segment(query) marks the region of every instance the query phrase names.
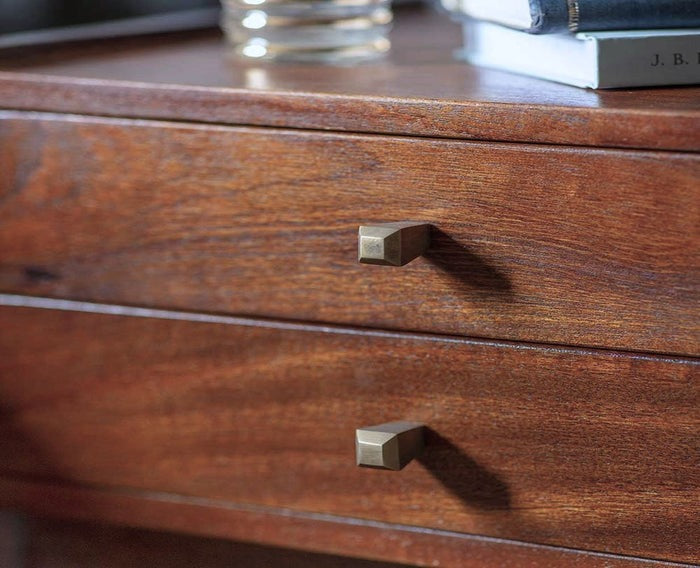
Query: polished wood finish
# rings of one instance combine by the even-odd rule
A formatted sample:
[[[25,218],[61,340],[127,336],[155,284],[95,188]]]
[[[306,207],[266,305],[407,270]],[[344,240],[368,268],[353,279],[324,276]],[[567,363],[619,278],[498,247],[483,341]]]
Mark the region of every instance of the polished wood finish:
[[[700,88],[637,89],[595,92],[471,66],[453,60],[452,51],[462,43],[458,26],[428,10],[399,11],[390,59],[385,63],[347,67],[240,64],[230,58],[219,32],[183,34],[124,40],[113,40],[0,52],[0,108],[54,111],[138,118],[155,118],[219,123],[542,143],[700,151]]]
[[[424,530],[411,527],[324,515],[316,515],[270,508],[237,506],[227,503],[166,494],[152,494],[60,485],[0,477],[0,501],[40,514],[73,519],[107,521],[131,526],[174,531],[196,535],[248,541],[311,551],[322,551],[352,557],[360,556],[414,566],[452,568],[502,568],[507,565],[522,568],[556,567],[561,568],[652,568],[689,566],[684,564],[589,552],[453,533],[442,530]],[[274,559],[270,549],[261,549],[263,558]],[[279,555],[283,558],[295,555],[278,549]],[[218,551],[227,546],[223,543],[215,546]],[[119,558],[120,552],[115,550],[113,554]],[[203,544],[194,547],[202,551]]]
[[[183,533],[421,566],[468,568],[559,566],[623,568],[666,565],[660,561],[576,550],[569,547],[700,563],[699,397],[698,262],[700,159],[700,87],[593,92],[455,63],[450,52],[461,42],[458,27],[428,10],[398,11],[393,54],[383,63],[344,68],[238,63],[229,58],[219,33],[210,31],[0,51],[0,156],[0,303],[24,307],[0,307],[0,504],[19,511],[179,532],[178,536],[76,525],[33,523],[32,562],[88,564],[220,564],[235,552],[243,565],[354,565],[354,561],[218,541],[194,541]],[[422,420],[429,424],[427,453],[400,473],[354,468],[354,428],[396,419]],[[356,264],[357,225],[405,220],[431,222],[434,247],[402,270]],[[0,515],[0,566],[23,566],[26,532],[9,517]],[[124,303],[142,307],[88,304],[41,298],[37,295]],[[555,346],[551,343],[620,348],[625,353]],[[95,562],[96,543],[111,551]]]
[[[55,303],[64,309],[115,311],[115,315],[14,307],[2,307],[0,345],[0,440],[0,468],[7,476],[37,476],[88,485],[162,491],[236,503],[247,503],[655,558],[691,562],[700,561],[698,515],[700,477],[695,450],[700,419],[700,364],[695,360],[476,341],[239,320],[186,321],[200,316]],[[424,454],[400,473],[354,467],[354,429],[359,426],[398,419],[418,420],[429,426]],[[64,501],[54,504],[57,510],[72,507]]]
[[[22,568],[139,568],[143,567],[168,568],[400,568],[400,565],[260,546],[209,538],[195,537],[183,534],[144,530],[83,522],[59,522],[46,519],[31,519],[27,524],[28,533],[23,547],[26,551]]]
[[[7,173],[0,180],[0,291],[130,304],[509,339],[697,355],[700,351],[697,241],[700,225],[700,155],[562,148],[297,132],[6,113],[0,115],[1,170]],[[432,223],[432,246],[424,256],[401,269],[362,265],[357,262],[357,231],[360,224],[405,220]]]

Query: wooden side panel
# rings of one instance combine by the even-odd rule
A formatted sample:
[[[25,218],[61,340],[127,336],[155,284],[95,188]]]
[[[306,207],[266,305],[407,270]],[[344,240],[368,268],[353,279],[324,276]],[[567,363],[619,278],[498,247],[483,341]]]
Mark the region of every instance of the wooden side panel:
[[[700,155],[590,150],[280,131],[189,126],[80,118],[32,117],[5,112],[0,129],[0,291],[192,310],[442,333],[694,355],[700,352],[699,302]],[[356,255],[358,224],[418,219],[433,225],[432,246],[426,256],[400,269],[357,264]]]
[[[0,311],[0,468],[6,475],[35,476],[92,485],[172,492],[225,501],[294,509],[564,546],[681,561],[700,561],[698,438],[700,434],[700,387],[697,361],[413,336],[282,326],[250,321],[244,326],[7,307]],[[430,427],[424,456],[400,472],[361,469],[354,466],[354,428],[397,419],[420,420]]]

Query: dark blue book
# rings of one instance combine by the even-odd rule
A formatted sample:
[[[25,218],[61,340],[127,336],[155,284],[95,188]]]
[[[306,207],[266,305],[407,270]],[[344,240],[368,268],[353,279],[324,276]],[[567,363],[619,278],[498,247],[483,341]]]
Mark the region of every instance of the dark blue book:
[[[594,31],[695,28],[700,27],[700,0],[441,0],[445,8],[453,12],[474,18],[493,22],[535,34]]]

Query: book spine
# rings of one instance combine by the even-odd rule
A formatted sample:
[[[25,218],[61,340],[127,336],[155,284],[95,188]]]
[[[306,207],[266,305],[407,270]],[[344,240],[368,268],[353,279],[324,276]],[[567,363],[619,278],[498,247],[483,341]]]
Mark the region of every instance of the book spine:
[[[568,26],[569,13],[568,6],[568,0],[529,0],[532,25],[526,32],[539,34],[561,32],[566,30]]]
[[[625,88],[629,87],[696,84],[700,84],[700,35],[691,33],[685,34],[680,33],[676,35],[665,35],[634,38],[624,41],[617,39],[597,38],[598,50],[598,88]]]
[[[549,33],[589,31],[685,28],[700,27],[700,0],[529,0],[532,22],[531,28],[525,31],[532,33]]]

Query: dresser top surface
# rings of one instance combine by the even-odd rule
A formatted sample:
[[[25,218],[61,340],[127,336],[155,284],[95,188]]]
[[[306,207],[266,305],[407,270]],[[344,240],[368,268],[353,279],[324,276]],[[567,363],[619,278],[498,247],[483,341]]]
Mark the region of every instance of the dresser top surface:
[[[598,91],[586,90],[507,73],[474,67],[453,59],[452,53],[461,43],[460,27],[428,8],[400,8],[392,35],[393,48],[390,57],[383,62],[343,67],[247,63],[234,60],[217,30],[0,50],[0,107],[5,108],[203,122],[504,141],[695,151],[700,150],[700,87]]]

